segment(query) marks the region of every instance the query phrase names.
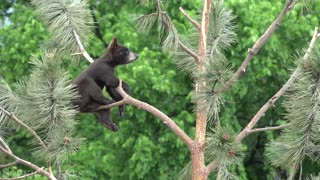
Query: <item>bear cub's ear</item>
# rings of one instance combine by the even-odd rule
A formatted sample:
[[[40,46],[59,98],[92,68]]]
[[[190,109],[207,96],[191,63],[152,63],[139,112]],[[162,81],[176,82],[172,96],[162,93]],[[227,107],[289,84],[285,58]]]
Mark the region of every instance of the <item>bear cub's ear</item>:
[[[111,42],[109,43],[108,52],[107,54],[112,54],[112,51],[113,53],[116,48],[118,48],[117,39],[118,38],[112,38]]]

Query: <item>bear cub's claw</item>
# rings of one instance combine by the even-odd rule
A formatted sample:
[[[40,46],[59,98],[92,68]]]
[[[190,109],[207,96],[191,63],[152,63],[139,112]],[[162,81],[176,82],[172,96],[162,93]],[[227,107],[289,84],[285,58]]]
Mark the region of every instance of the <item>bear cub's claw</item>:
[[[119,128],[115,123],[111,122],[106,124],[105,123],[105,127],[111,130],[112,131],[116,132],[120,129]]]

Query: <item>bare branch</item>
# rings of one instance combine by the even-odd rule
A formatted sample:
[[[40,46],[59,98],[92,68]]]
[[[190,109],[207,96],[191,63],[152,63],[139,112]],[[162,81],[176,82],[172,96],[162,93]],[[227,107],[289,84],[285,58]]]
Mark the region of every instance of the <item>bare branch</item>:
[[[265,113],[278,99],[278,98],[282,96],[285,91],[289,88],[298,77],[299,73],[298,68],[297,68],[286,83],[284,85],[275,95],[266,102],[251,120],[246,127],[246,128],[241,131],[236,138],[237,141],[240,141],[249,134],[249,132],[255,125]],[[314,48],[316,39],[317,39],[318,29],[319,28],[315,27],[314,34],[310,43],[307,51],[303,58],[305,60],[308,58],[311,51]]]
[[[272,130],[280,130],[285,128],[289,126],[289,124],[287,124],[285,125],[278,126],[272,127],[258,128],[257,128],[250,130],[249,130],[248,134],[250,134],[258,132],[262,132]]]
[[[194,58],[197,64],[198,63],[199,63],[200,58],[199,57],[197,54],[190,49],[184,44],[180,41],[179,42],[179,47],[183,50],[188,54]]]
[[[79,55],[80,54],[81,54],[91,63],[95,62],[94,61],[87,52],[84,47],[80,40],[80,38],[76,31],[73,29],[73,33],[76,39],[76,41],[79,47],[80,51]],[[76,54],[78,54],[77,52]]]
[[[208,165],[207,165],[205,169],[205,174],[206,172],[207,176],[217,167],[217,162],[215,161],[210,162]]]
[[[0,137],[0,142],[8,152],[12,153],[12,151],[5,141]]]
[[[34,137],[44,149],[46,149],[46,145],[45,144],[41,139],[39,135],[30,127],[17,118],[14,114],[9,112],[4,109],[5,108],[0,107],[0,111],[2,111],[10,118],[20,125],[24,128],[30,133],[34,136]]]
[[[127,104],[127,101],[125,97],[123,100],[119,101],[116,102],[111,104],[101,106],[96,110],[98,111],[99,110],[108,109],[112,107],[123,105]]]
[[[179,7],[179,9],[186,18],[187,18],[199,31],[201,27],[199,23],[195,20],[181,7]]]
[[[221,89],[216,92],[219,92],[220,93],[225,91],[230,88],[235,81],[241,76],[241,74],[245,72],[247,67],[249,63],[253,58],[259,51],[264,45],[275,31],[280,24],[283,18],[287,13],[287,12],[293,8],[296,3],[291,0],[288,0],[286,4],[279,15],[275,20],[268,28],[265,32],[256,42],[253,46],[253,47],[248,50],[248,54],[247,56],[239,68],[235,73],[231,79],[225,83],[225,84]]]
[[[15,155],[11,152],[0,146],[0,151],[1,151],[7,155],[15,160],[16,160],[17,163],[22,164],[35,170],[39,173],[47,177],[52,180],[56,180],[56,179],[53,174],[51,174],[44,170],[38,166],[30,162],[20,158],[19,157]],[[0,140],[2,140],[3,142],[3,140],[0,136]]]
[[[138,100],[132,97],[125,92],[122,87],[122,83],[121,79],[119,85],[116,89],[117,92],[123,97],[127,104],[130,104],[135,106],[141,109],[145,110],[149,112],[163,121],[163,123],[171,129],[187,146],[191,151],[193,140],[178,126],[175,122],[162,112],[156,108],[144,102]]]
[[[6,164],[0,165],[0,169],[6,168],[12,166],[16,165],[17,164],[19,163],[16,161],[14,161],[14,162]]]
[[[23,179],[28,177],[33,176],[39,173],[39,170],[36,171],[28,174],[26,174],[18,177],[10,178],[0,178],[0,180],[16,180]],[[43,169],[43,168],[44,167],[40,168]]]

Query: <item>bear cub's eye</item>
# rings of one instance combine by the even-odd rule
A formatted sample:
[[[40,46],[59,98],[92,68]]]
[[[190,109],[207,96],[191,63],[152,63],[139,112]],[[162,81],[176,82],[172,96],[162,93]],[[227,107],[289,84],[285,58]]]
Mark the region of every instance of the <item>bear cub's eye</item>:
[[[125,56],[129,54],[129,51],[126,47],[126,49],[121,51],[120,54],[121,56]]]

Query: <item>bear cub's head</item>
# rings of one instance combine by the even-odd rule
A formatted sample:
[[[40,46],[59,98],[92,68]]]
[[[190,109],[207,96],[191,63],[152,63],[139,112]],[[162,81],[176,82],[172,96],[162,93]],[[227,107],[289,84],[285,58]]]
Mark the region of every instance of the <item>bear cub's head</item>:
[[[110,59],[114,65],[128,64],[134,61],[139,58],[138,54],[135,53],[129,50],[128,48],[121,45],[117,43],[117,39],[115,38],[113,38],[110,43],[108,49],[107,54],[106,52],[105,57],[110,58]]]

